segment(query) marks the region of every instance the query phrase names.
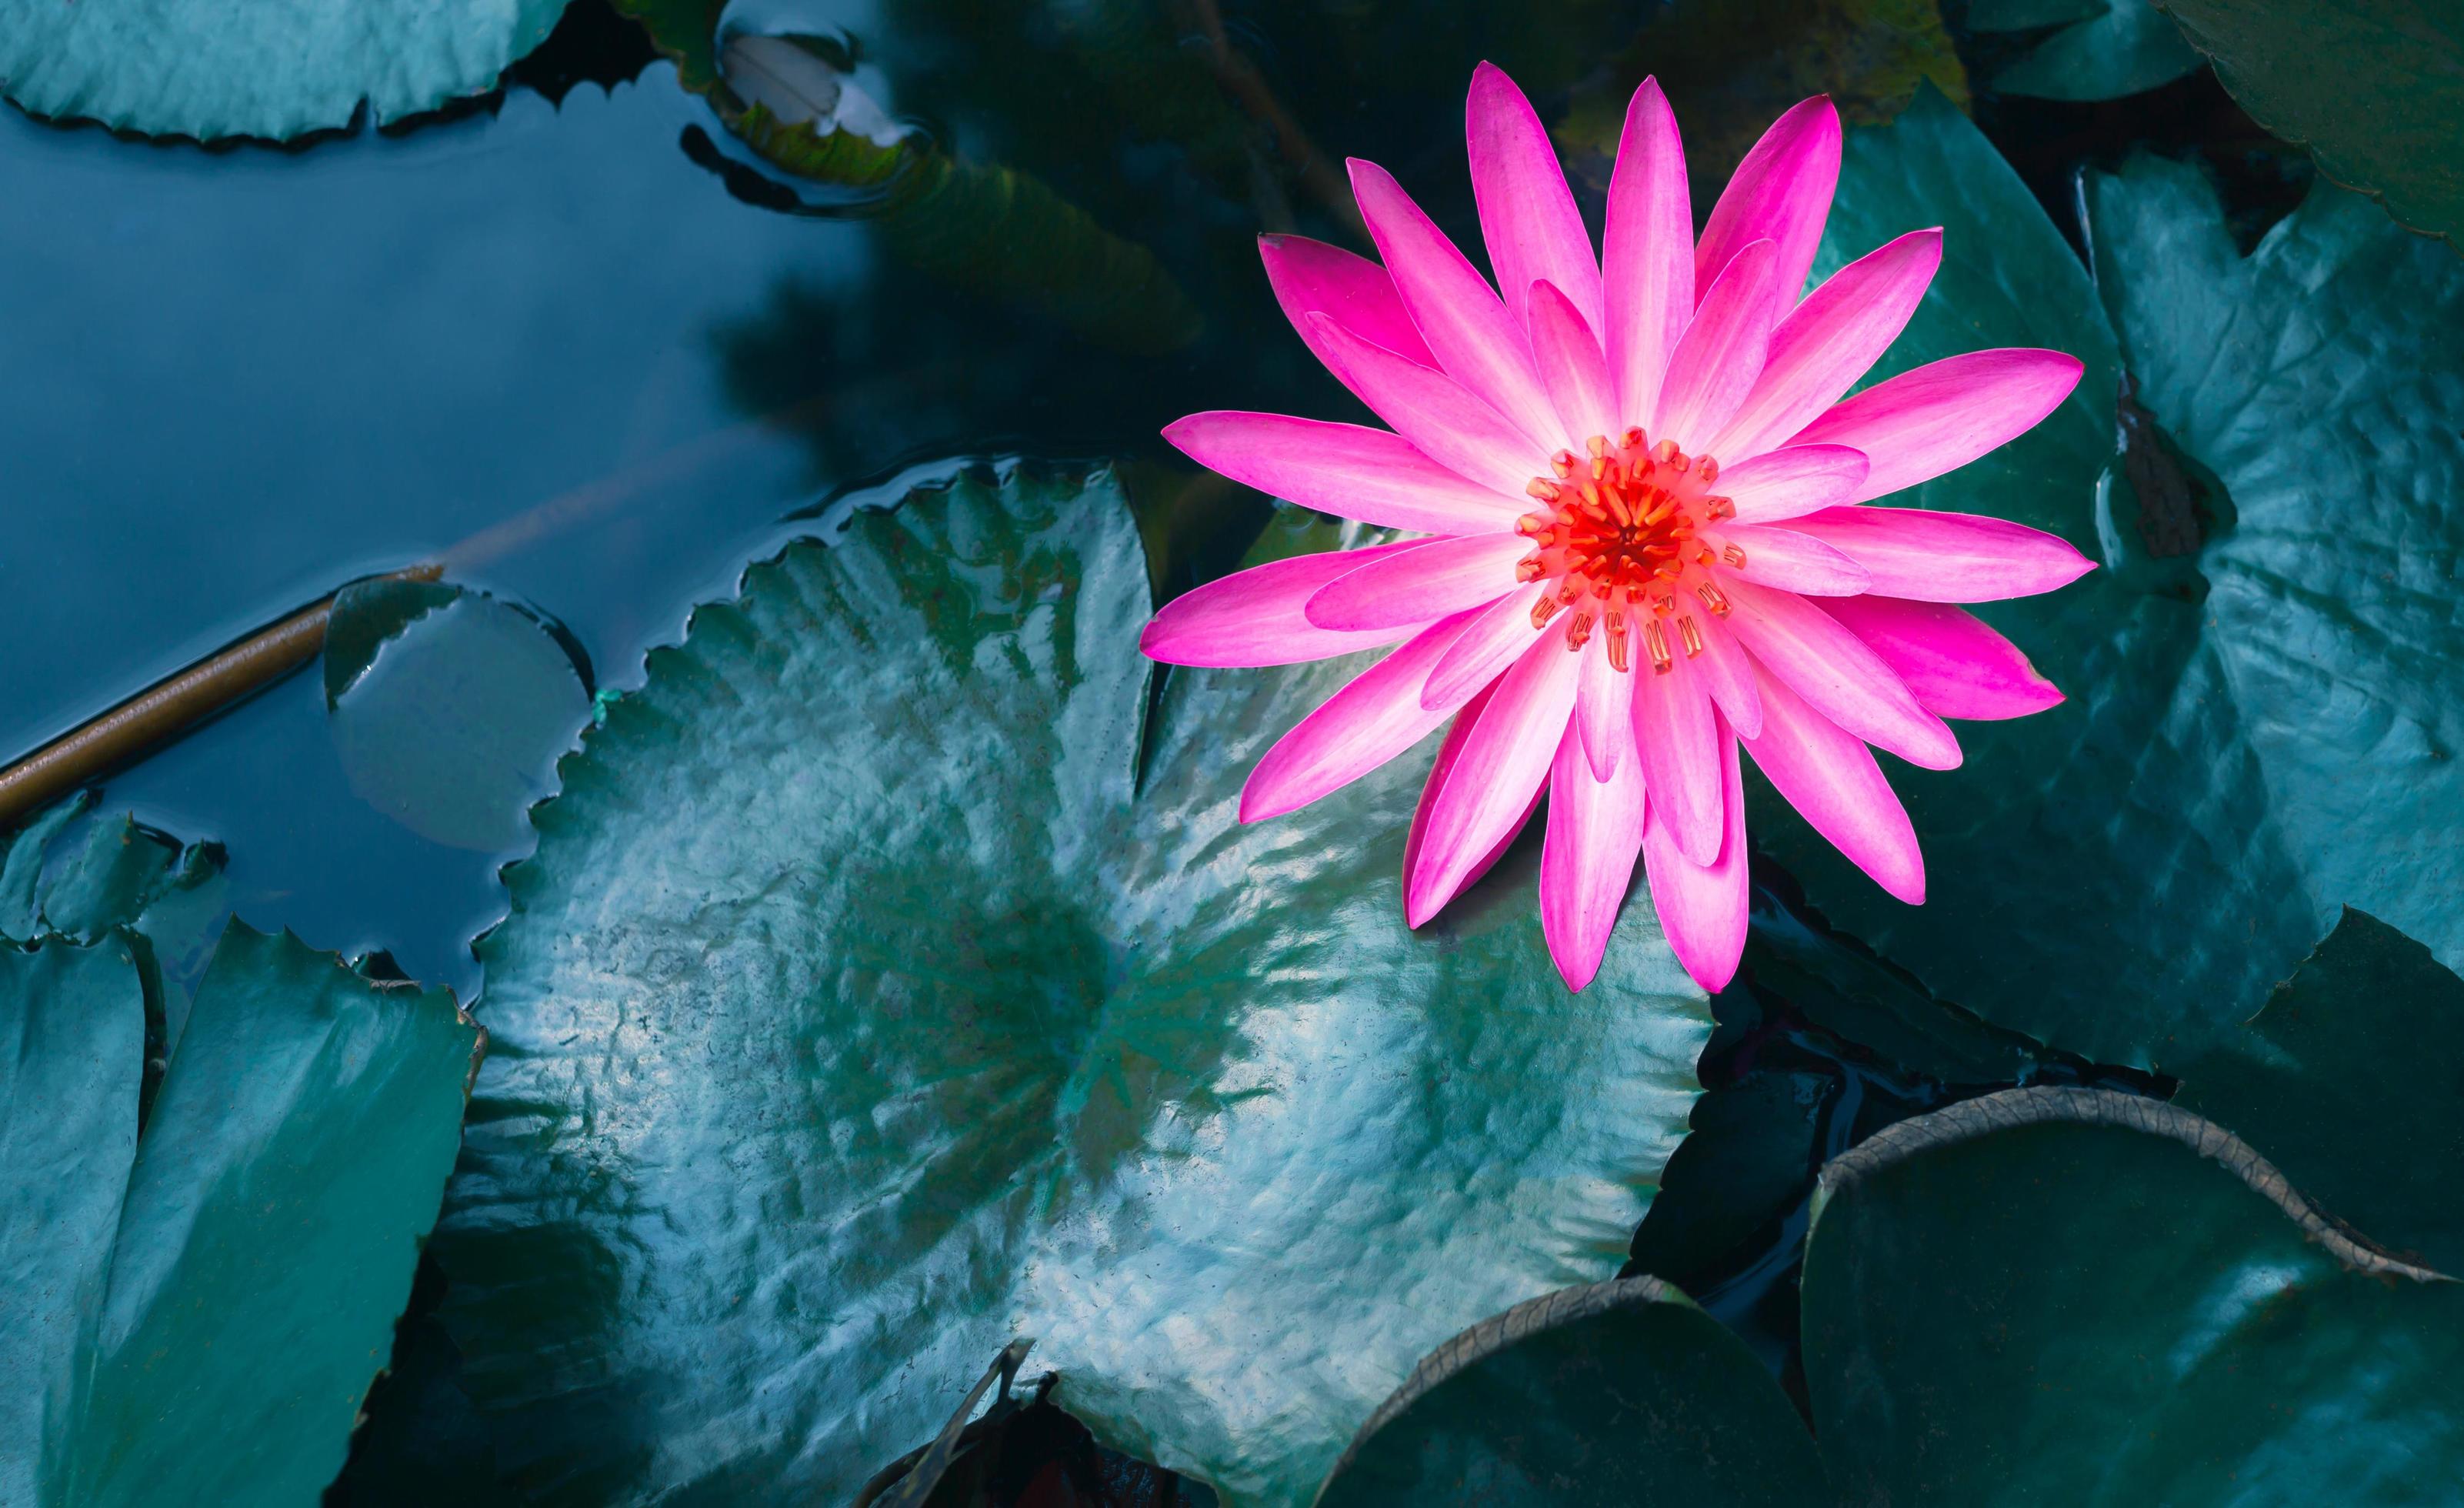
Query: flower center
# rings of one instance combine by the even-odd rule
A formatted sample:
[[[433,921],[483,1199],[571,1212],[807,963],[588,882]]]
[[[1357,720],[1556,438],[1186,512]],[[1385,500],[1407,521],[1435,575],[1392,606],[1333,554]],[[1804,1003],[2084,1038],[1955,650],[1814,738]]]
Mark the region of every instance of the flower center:
[[[1561,450],[1551,461],[1553,477],[1535,477],[1526,490],[1549,508],[1519,519],[1516,529],[1536,547],[1517,565],[1517,581],[1552,583],[1532,608],[1532,624],[1542,628],[1562,610],[1573,609],[1564,636],[1569,652],[1583,649],[1596,626],[1604,627],[1610,662],[1616,671],[1628,671],[1636,624],[1656,672],[1668,673],[1674,662],[1672,642],[1690,657],[1704,650],[1703,630],[1691,612],[1695,605],[1723,617],[1730,606],[1707,568],[1725,557],[1701,536],[1704,527],[1735,516],[1732,501],[1708,491],[1718,475],[1718,463],[1707,455],[1690,458],[1666,438],[1650,447],[1640,428],[1629,428],[1616,444],[1596,434],[1587,442],[1587,458]],[[1728,545],[1727,565],[1743,566],[1743,552]]]

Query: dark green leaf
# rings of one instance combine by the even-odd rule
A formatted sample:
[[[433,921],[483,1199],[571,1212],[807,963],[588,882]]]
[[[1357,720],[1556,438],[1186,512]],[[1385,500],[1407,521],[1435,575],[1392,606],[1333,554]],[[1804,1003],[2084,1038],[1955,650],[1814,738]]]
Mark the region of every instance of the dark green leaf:
[[[1991,86],[2001,93],[2066,100],[2109,100],[2158,87],[2202,67],[2206,60],[2183,39],[2180,28],[2150,0],[2110,0],[2109,6],[2054,31],[1992,76]],[[2032,29],[2069,18],[2049,13],[2058,9],[2009,6],[1983,17],[1972,8],[1968,21],[1972,31],[1991,32]]]
[[[527,832],[523,813],[553,786],[554,761],[590,716],[591,688],[568,647],[538,618],[495,598],[449,586],[385,581],[347,588],[336,600],[325,665],[329,731],[352,790],[381,811],[432,841],[493,854],[519,847]]]
[[[2250,1148],[2205,1121],[2154,1100],[2090,1090],[2018,1090],[1969,1102],[1888,1130],[1827,1168],[1804,1271],[1806,1373],[1818,1437],[1849,1501],[1976,1504],[2330,1502],[2363,1505],[2448,1501],[2464,1475],[2464,1286],[2395,1267],[2334,1234]]]
[[[363,99],[379,123],[492,88],[500,71],[547,37],[565,0],[297,0],[293,4],[227,6],[193,0],[0,0],[0,78],[11,100],[38,115],[97,120],[121,130],[209,139],[246,135],[280,139],[349,124]]]
[[[1478,1503],[1493,1508],[1596,1505],[1720,1504],[1727,1508],[1799,1508],[1822,1496],[1822,1468],[1800,1420],[1750,1352],[1682,1294],[1651,1277],[1636,1277],[1545,1295],[1472,1327],[1431,1353],[1367,1424],[1323,1487],[1317,1508],[1402,1508]]]
[[[439,1240],[471,1393],[497,1421],[498,1458],[535,1494],[568,1500],[634,1502],[687,1489],[834,1501],[935,1432],[986,1357],[1022,1335],[1063,1379],[1060,1400],[1112,1447],[1215,1481],[1234,1502],[1299,1498],[1419,1355],[1452,1329],[1570,1278],[1613,1273],[1692,1101],[1706,1012],[1638,907],[1592,990],[1569,997],[1547,964],[1525,852],[1418,937],[1399,920],[1399,853],[1425,765],[1408,760],[1292,817],[1243,829],[1234,814],[1249,763],[1357,664],[1174,675],[1147,729],[1150,674],[1135,646],[1151,599],[1138,537],[1111,481],[968,476],[750,570],[738,601],[708,607],[563,765],[564,793],[537,809],[538,854],[510,871],[511,918],[483,942],[492,1055]]]
[[[2448,1273],[2464,1272],[2464,1212],[2453,1194],[2464,1169],[2464,983],[2417,942],[2365,914],[2348,909],[2337,928],[2266,1003],[2243,1038],[2187,1064],[2177,1102],[2233,1128],[2279,1165],[2296,1186],[2375,1241]]]
[[[2458,122],[2464,119],[2464,12],[2450,0],[2159,0],[2193,45],[2212,60],[2226,88],[2267,130],[2306,148],[2327,175],[2378,200],[2402,225],[2444,239],[2454,250],[2464,230],[2464,159],[2456,152]]]

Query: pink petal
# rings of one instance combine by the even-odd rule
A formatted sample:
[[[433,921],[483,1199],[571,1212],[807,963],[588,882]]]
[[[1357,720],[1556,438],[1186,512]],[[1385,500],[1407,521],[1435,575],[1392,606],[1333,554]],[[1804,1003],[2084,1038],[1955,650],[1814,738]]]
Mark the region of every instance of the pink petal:
[[[1758,585],[1801,594],[1827,597],[1852,596],[1867,590],[1870,583],[1866,569],[1846,555],[1813,536],[1783,527],[1729,524],[1718,529],[1718,540],[1740,550],[1747,560],[1743,566],[1721,566],[1724,575],[1741,573]],[[1325,624],[1312,610],[1310,621],[1329,627],[1369,628],[1363,623]]]
[[[1548,433],[1553,417],[1537,378],[1521,321],[1510,316],[1495,292],[1382,167],[1354,158],[1349,165],[1357,204],[1406,309],[1444,371],[1529,433]]]
[[[1962,760],[1954,734],[1937,718],[1925,710],[1892,670],[1862,641],[1815,605],[1790,592],[1755,588],[1731,576],[1725,582],[1734,609],[1727,621],[1768,676],[1783,681],[1816,711],[1847,732],[1929,769],[1954,769]],[[1771,710],[1766,697],[1766,724]]]
[[[1365,427],[1254,412],[1212,411],[1190,415],[1165,428],[1164,437],[1198,462],[1236,481],[1301,505],[1377,525],[1443,535],[1510,529],[1528,505],[1463,477],[1430,459],[1401,436]]]
[[[1603,277],[1606,352],[1618,395],[1617,413],[1640,417],[1655,410],[1669,356],[1690,320],[1695,300],[1692,215],[1683,153],[1675,118],[1656,78],[1647,78],[1630,100],[1609,190],[1603,247]]]
[[[1526,97],[1503,71],[1485,61],[1475,70],[1466,106],[1466,133],[1471,181],[1496,285],[1511,303],[1536,281],[1549,281],[1571,299],[1588,325],[1596,329],[1602,321],[1600,277],[1588,232],[1573,200],[1549,136]]]
[[[1942,232],[1933,229],[1910,232],[1834,274],[1783,319],[1772,334],[1765,367],[1722,435],[1705,448],[1715,455],[1761,454],[1794,433],[1849,390],[1899,335],[1922,299],[1941,260]]]
[[[1417,804],[1403,852],[1402,873],[1407,886],[1416,869],[1433,809],[1464,744],[1493,693],[1494,686],[1483,688],[1477,696],[1464,704],[1449,725]],[[1539,802],[1543,787],[1535,785],[1525,812],[1457,887],[1457,894],[1474,884],[1502,858]]]
[[[1701,453],[1703,442],[1723,429],[1763,365],[1769,337],[1784,305],[1772,277],[1776,248],[1768,240],[1749,243],[1737,254],[1708,289],[1672,354],[1655,415],[1645,428],[1654,439],[1674,439],[1680,448]]]
[[[1616,670],[1608,657],[1605,634],[1595,636],[1581,653],[1582,659],[1574,723],[1595,779],[1605,781],[1615,777],[1622,765],[1635,762],[1632,710],[1635,675]]]
[[[1407,881],[1406,924],[1420,926],[1466,884],[1477,862],[1518,828],[1567,728],[1576,691],[1578,661],[1552,637],[1532,645],[1502,677],[1464,743],[1433,806],[1416,865]]]
[[[1559,432],[1572,446],[1592,435],[1614,436],[1620,432],[1612,381],[1596,339],[1573,303],[1552,284],[1542,280],[1531,285],[1529,297],[1529,330],[1540,376],[1563,427]]]
[[[1307,316],[1320,312],[1353,334],[1424,366],[1438,366],[1403,306],[1386,271],[1375,262],[1340,248],[1298,235],[1269,234],[1259,236],[1260,253],[1279,305],[1304,340],[1324,363]]]
[[[1839,171],[1842,128],[1830,100],[1817,96],[1797,104],[1776,121],[1741,163],[1709,217],[1696,250],[1696,282],[1702,287],[1746,246],[1761,238],[1774,241],[1777,253],[1773,280],[1785,309],[1798,301],[1815,255]]]
[[[1399,625],[1370,632],[1334,632],[1310,624],[1306,615],[1306,602],[1325,586],[1367,565],[1423,545],[1421,541],[1411,541],[1347,551],[1333,551],[1279,560],[1204,584],[1162,606],[1141,634],[1141,650],[1152,659],[1184,666],[1258,667],[1322,659],[1395,642],[1418,625]]]
[[[1347,684],[1284,735],[1252,770],[1241,797],[1240,819],[1248,823],[1280,815],[1307,805],[1371,771],[1414,745],[1454,713],[1454,707],[1424,708],[1419,694],[1428,673],[1471,619],[1463,612],[1434,624]]]
[[[1695,672],[1694,662],[1680,652],[1667,671],[1655,671],[1647,655],[1638,654],[1633,673],[1638,680],[1633,699],[1634,724],[1644,782],[1653,809],[1667,820],[1681,849],[1699,862],[1707,863],[1719,856],[1721,818],[1714,712],[1705,684]]]
[[[1519,494],[1533,477],[1543,474],[1551,446],[1525,433],[1441,371],[1417,365],[1348,333],[1322,315],[1311,315],[1309,323],[1330,369],[1394,429],[1432,460],[1463,477],[1506,495]]]
[[[1864,454],[1841,445],[1793,446],[1759,455],[1721,470],[1712,490],[1730,499],[1740,522],[1768,523],[1846,503],[1862,484],[1870,466]]]
[[[2061,691],[2042,676],[2013,644],[1971,614],[1954,606],[1869,595],[1830,603],[1827,610],[1892,667],[1923,706],[1939,717],[1980,721],[2015,718],[2045,710],[2064,700]]]
[[[1705,643],[1705,651],[1692,661],[1710,697],[1731,728],[1748,737],[1759,732],[1763,716],[1749,655],[1720,618],[1705,615],[1696,619]]]
[[[1305,616],[1318,629],[1359,632],[1382,631],[1400,624],[1424,624],[1432,618],[1481,607],[1515,589],[1514,563],[1531,551],[1529,541],[1507,532],[1424,542],[1403,552],[1385,555],[1323,586],[1306,602]]]
[[[1736,736],[1724,721],[1716,730],[1721,755],[1721,799],[1723,833],[1717,861],[1707,866],[1695,863],[1679,850],[1669,826],[1652,811],[1645,825],[1642,853],[1655,909],[1673,952],[1698,985],[1714,993],[1732,980],[1748,936],[1749,909],[1749,851]]]
[[[1877,593],[1932,602],[1980,602],[2032,595],[2057,588],[2094,568],[2096,564],[2059,537],[2002,519],[1927,510],[1858,506],[1830,509],[1793,521],[1790,527],[1835,546],[1865,567]]]
[[[1761,735],[1744,742],[1756,763],[1776,788],[1825,838],[1893,896],[1910,904],[1923,904],[1925,885],[1922,853],[1904,810],[1865,745],[1815,711],[1775,676],[1759,677],[1766,718]]]
[[[1550,801],[1539,879],[1541,920],[1551,954],[1569,988],[1579,991],[1595,977],[1630,883],[1643,838],[1645,807],[1642,778],[1632,761],[1616,777],[1605,781],[1595,778],[1575,732],[1570,728],[1560,742],[1550,776]]]
[[[1791,439],[1790,444],[1840,443],[1865,452],[1873,465],[1855,500],[1863,502],[1957,469],[2032,429],[2068,396],[2084,370],[2079,360],[2059,351],[2006,347],[1953,356],[1904,372],[1856,394],[1820,414]]]
[[[1538,597],[1551,588],[1548,582],[1525,587],[1483,610],[1433,672],[1422,695],[1425,706],[1459,705],[1473,692],[1505,672],[1543,631],[1532,626],[1529,615]]]

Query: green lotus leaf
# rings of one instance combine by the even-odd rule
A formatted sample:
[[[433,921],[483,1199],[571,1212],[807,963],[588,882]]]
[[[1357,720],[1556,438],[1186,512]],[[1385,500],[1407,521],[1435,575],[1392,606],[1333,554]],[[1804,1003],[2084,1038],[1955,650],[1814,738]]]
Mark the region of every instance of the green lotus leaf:
[[[2211,59],[2226,89],[2268,131],[2307,148],[2321,168],[2337,182],[2377,199],[2399,223],[2464,250],[2464,164],[2456,150],[2456,122],[2464,117],[2464,13],[2448,0],[2158,0],[2195,48]]]
[[[2065,100],[2105,100],[2152,89],[2194,72],[2207,60],[2184,39],[2181,29],[2151,0],[2112,0],[2084,15],[2068,14],[2069,7],[2021,4],[1970,8],[1969,29],[1981,33],[2030,30],[2051,24],[2059,26],[1992,76],[1991,87],[2002,93]]]
[[[136,936],[122,929],[86,945],[53,937],[0,951],[0,1038],[16,1046],[0,1077],[0,1141],[9,1172],[0,1193],[7,1270],[0,1287],[0,1348],[17,1364],[0,1417],[0,1496],[13,1503],[313,1502],[341,1464],[359,1403],[388,1352],[421,1238],[434,1220],[480,1038],[446,992],[373,983],[287,935],[267,937],[235,922],[224,931],[142,1128],[140,1102],[149,1024]]]
[[[2306,1193],[2386,1247],[2444,1272],[2464,1272],[2464,1215],[2453,1194],[2464,1167],[2464,980],[2435,961],[2425,946],[2365,913],[2347,909],[2336,929],[2269,998],[2242,1036],[2186,1065],[2176,1102],[2235,1128]]]
[[[2448,520],[2464,472],[2464,437],[2446,417],[2464,407],[2464,267],[2380,220],[2355,196],[2323,187],[2246,258],[2235,254],[2211,191],[2190,167],[2140,160],[2087,191],[2101,297],[2122,335],[2117,348],[2078,263],[2005,166],[1953,111],[1922,104],[1890,130],[1854,133],[1824,257],[1834,265],[1930,212],[1947,221],[1945,270],[1885,370],[1988,344],[2054,344],[2089,362],[2079,391],[2037,432],[1977,463],[1892,500],[2010,517],[2069,537],[2108,567],[2051,595],[1979,609],[2070,696],[2065,706],[2011,723],[1962,724],[1963,768],[1896,780],[1926,850],[1929,900],[1916,909],[1891,902],[1772,802],[1756,832],[1825,913],[1941,994],[1997,1023],[2084,1057],[2140,1067],[2182,1062],[2240,1030],[2234,1015],[2282,977],[2347,899],[2406,929],[2452,963],[2464,943],[2454,894],[2464,780],[2445,751],[2464,743],[2464,637],[2447,608],[2461,537]],[[2123,405],[2109,377],[2118,348],[2138,383],[2134,404]]]
[[[379,810],[432,841],[490,854],[517,849],[528,833],[524,812],[553,787],[553,762],[590,716],[591,691],[586,671],[566,642],[539,618],[490,595],[442,584],[380,580],[348,587],[335,598],[323,660],[329,732],[351,789]]]
[[[1573,1320],[1551,1323],[1547,1299],[1453,1341],[1404,1389],[1380,1411],[1326,1487],[1325,1503],[1616,1502],[1644,1508],[1708,1501],[1966,1504],[2334,1502],[2367,1507],[2449,1500],[2464,1463],[2464,1286],[2358,1243],[2293,1190],[2281,1172],[2224,1129],[2164,1102],[2104,1090],[2042,1087],[2004,1091],[1894,1125],[1825,1168],[1808,1241],[1802,1300],[1811,1432],[1745,1345],[1647,1277],[1625,1280],[1623,1301],[1578,1292],[1551,1297]],[[1551,1475],[1568,1458],[1551,1416],[1588,1420],[1621,1408],[1622,1425],[1588,1433],[1580,1485],[1558,1490]],[[1700,1480],[1743,1462],[1785,1484],[1776,1494]],[[1516,1345],[1482,1344],[1499,1327],[1539,1333]],[[1830,1490],[1807,1484],[1816,1451]],[[1594,1498],[1579,1488],[1598,1479],[1617,1485]]]
[[[1358,664],[1173,674],[1149,713],[1152,671],[1135,647],[1152,601],[1136,529],[1111,477],[967,475],[751,568],[737,600],[705,608],[562,765],[563,793],[536,809],[537,854],[509,870],[510,918],[482,942],[491,1054],[437,1242],[469,1392],[495,1423],[496,1459],[517,1486],[547,1501],[645,1502],[682,1493],[842,1502],[874,1471],[933,1438],[990,1356],[1025,1336],[1066,1407],[1113,1448],[1204,1478],[1238,1504],[1304,1498],[1364,1418],[1438,1338],[1518,1299],[1615,1270],[1692,1101],[1707,1012],[1638,907],[1592,990],[1570,997],[1550,968],[1529,890],[1537,851],[1518,850],[1441,924],[1411,934],[1399,920],[1400,852],[1426,765],[1406,760],[1287,819],[1243,828],[1234,814],[1249,764]],[[1270,552],[1333,530],[1292,521],[1269,536]]]
[[[120,130],[208,140],[247,135],[279,140],[349,124],[363,100],[378,124],[492,88],[502,70],[544,40],[563,10],[564,0],[296,0],[284,5],[214,5],[193,0],[0,0],[0,85],[13,102],[37,115],[99,121]]]

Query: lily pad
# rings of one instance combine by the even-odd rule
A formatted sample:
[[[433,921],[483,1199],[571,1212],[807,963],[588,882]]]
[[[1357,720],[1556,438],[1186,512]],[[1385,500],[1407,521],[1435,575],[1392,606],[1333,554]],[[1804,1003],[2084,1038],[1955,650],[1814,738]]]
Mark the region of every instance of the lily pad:
[[[1400,921],[1399,863],[1421,771],[1393,767],[1287,819],[1244,828],[1235,820],[1242,773],[1288,725],[1360,666],[1176,673],[1154,705],[1136,637],[1152,605],[1138,534],[1111,477],[967,474],[750,569],[738,600],[707,607],[562,765],[563,793],[536,809],[537,854],[508,871],[511,915],[482,942],[491,1055],[437,1243],[467,1387],[494,1423],[500,1466],[536,1497],[640,1503],[689,1490],[831,1502],[941,1430],[952,1402],[1014,1338],[1063,1379],[1055,1398],[1113,1448],[1213,1482],[1235,1504],[1304,1497],[1369,1412],[1438,1338],[1516,1300],[1614,1271],[1691,1105],[1707,1011],[1643,917],[1630,917],[1595,989],[1571,998],[1554,979],[1531,905],[1528,847],[1444,923],[1415,936]]]
[[[0,0],[0,85],[13,102],[37,115],[98,121],[120,130],[212,140],[239,135],[281,139],[349,124],[363,100],[377,124],[493,88],[501,71],[546,38],[563,9],[565,0],[292,0],[289,4],[226,6],[188,0]]]
[[[2464,1215],[2453,1194],[2464,1170],[2464,980],[2435,961],[2425,946],[2365,913],[2347,909],[2333,934],[2270,996],[2242,1037],[2186,1066],[2177,1102],[2236,1128],[2306,1193],[2396,1253],[2447,1273],[2464,1272]]]
[[[2151,0],[2109,0],[2082,16],[2064,13],[2072,8],[2024,4],[1971,7],[1968,20],[1970,30],[1982,33],[2031,30],[2054,22],[2062,23],[1991,76],[1991,87],[2000,93],[2076,101],[2111,100],[2159,87],[2203,67],[2207,59],[2184,39],[2180,27]]]
[[[1947,109],[1921,105],[1893,129],[1852,134],[1826,259],[1860,253],[1930,205],[1949,220],[1944,274],[1889,360],[1892,369],[1982,344],[2053,344],[2083,356],[2090,371],[2068,405],[2022,442],[1893,500],[2007,516],[2063,535],[2109,566],[2058,592],[1978,610],[2071,698],[2061,708],[2015,722],[1962,725],[1963,768],[1900,781],[1931,873],[1925,906],[1898,906],[1777,809],[1756,831],[1825,913],[1946,997],[2057,1048],[2127,1067],[2171,1067],[2238,1031],[2235,1014],[2288,970],[2346,900],[2403,927],[2450,963],[2464,955],[2464,913],[2455,909],[2464,786],[2447,751],[2464,743],[2464,639],[2447,608],[2462,546],[2448,514],[2464,491],[2464,437],[2446,416],[2464,410],[2464,266],[2377,219],[2356,196],[2322,187],[2247,258],[2236,255],[2212,192],[2191,167],[2144,159],[2088,188],[2101,293],[2122,332],[2118,352],[2077,261],[1991,150]],[[2147,418],[2115,460],[2115,355],[2127,356]]]
[[[486,594],[441,584],[380,580],[347,588],[335,599],[324,661],[329,732],[352,790],[379,810],[432,841],[491,854],[518,849],[527,835],[526,809],[553,787],[554,762],[592,714],[589,669],[568,638],[536,615]]]
[[[2195,48],[2211,59],[2225,87],[2261,126],[2309,150],[2321,168],[2337,182],[2378,199],[2400,224],[2464,248],[2464,162],[2456,151],[2457,122],[2464,117],[2464,13],[2448,0],[2158,0]]]
[[[1641,1508],[1715,1501],[2014,1504],[2108,1502],[2332,1501],[2367,1507],[2446,1500],[2464,1467],[2464,1285],[2387,1258],[2343,1233],[2251,1148],[2212,1123],[2156,1100],[2095,1089],[2026,1088],[1991,1095],[1893,1126],[1825,1168],[1809,1241],[1802,1300],[1813,1435],[1746,1347],[1648,1278],[1628,1279],[1625,1303],[1552,1295],[1575,1319],[1547,1327],[1545,1348],[1452,1343],[1422,1367],[1450,1374],[1446,1387],[1398,1391],[1328,1483],[1324,1501],[1349,1504],[1589,1501],[1524,1488],[1548,1481],[1562,1451],[1545,1425],[1555,1409],[1587,1418],[1608,1407],[1604,1376],[1626,1409],[1685,1422],[1681,1430],[1639,1424],[1595,1435],[1588,1472],[1619,1483],[1610,1500]],[[1771,1463],[1783,1493],[1705,1492],[1691,1476],[1740,1462]],[[1645,1302],[1668,1311],[1647,1331],[1632,1312]],[[1811,1485],[1806,1458],[1817,1452],[1830,1490]],[[1389,1489],[1418,1464],[1417,1491]]]
[[[341,1465],[360,1400],[384,1359],[451,1158],[479,1035],[444,992],[377,985],[297,942],[232,924],[224,932],[141,1134],[139,1101],[147,1024],[143,984],[129,932],[82,945],[48,937],[30,949],[0,948],[0,1039],[17,1043],[0,1122],[10,1177],[0,1192],[9,1271],[0,1290],[0,1349],[32,1362],[0,1415],[0,1474],[11,1502],[311,1502]]]

